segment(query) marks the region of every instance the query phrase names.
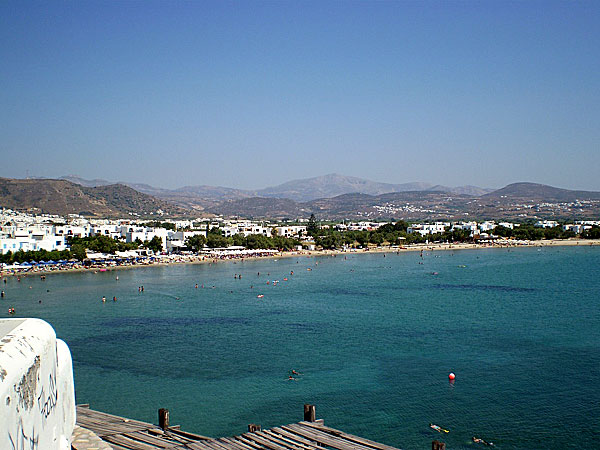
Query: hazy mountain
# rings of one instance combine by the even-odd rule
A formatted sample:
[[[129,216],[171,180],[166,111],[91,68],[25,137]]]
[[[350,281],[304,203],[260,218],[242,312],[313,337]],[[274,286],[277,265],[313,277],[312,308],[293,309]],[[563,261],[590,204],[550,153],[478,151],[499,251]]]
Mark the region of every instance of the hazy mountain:
[[[107,186],[105,185],[115,184],[115,183],[102,179],[96,179],[90,180],[84,179],[76,175],[68,175],[66,176],[59,177],[59,179],[69,181],[73,183],[88,187]],[[123,184],[125,183],[120,183]]]
[[[431,184],[418,182],[412,183],[396,184],[382,183],[360,178],[335,174],[326,175],[310,178],[293,180],[274,187],[269,187],[257,191],[257,196],[266,197],[288,198],[297,201],[307,201],[320,198],[327,198],[349,193],[359,193],[372,195],[376,195],[389,192],[397,192],[415,190],[423,190],[429,188]]]
[[[432,191],[451,192],[449,193],[457,194],[475,196],[480,196],[494,191],[494,189],[482,188],[475,186],[470,185],[454,187],[450,187],[441,185],[435,185],[426,190]]]
[[[505,198],[536,200],[547,201],[572,202],[578,200],[600,200],[600,192],[590,191],[571,190],[558,188],[547,185],[527,182],[509,184],[505,187],[482,196],[482,198],[490,199]]]
[[[89,187],[63,180],[41,179],[14,179],[0,178],[0,205],[11,209],[41,213],[64,215],[71,214],[78,214],[88,216],[128,218],[132,216],[149,217],[155,215],[160,211],[169,217],[187,215],[190,211],[139,192],[127,186],[118,184]]]
[[[178,204],[187,208],[202,209],[212,206],[217,202],[255,197],[278,198],[285,198],[297,201],[304,202],[322,198],[331,198],[339,195],[351,193],[359,193],[371,195],[378,195],[383,193],[431,190],[449,192],[457,194],[476,195],[484,194],[493,190],[472,186],[450,187],[421,182],[415,182],[398,184],[382,183],[360,178],[334,174],[294,180],[279,185],[257,190],[247,190],[218,186],[200,185],[186,186],[175,189],[167,189],[154,187],[146,184],[123,182],[117,182],[131,187],[141,192]],[[71,174],[62,178],[84,186],[93,187],[114,184],[104,179],[87,180]]]
[[[231,188],[216,186],[201,185],[197,186],[186,186],[171,191],[171,192],[192,195],[212,200],[225,200],[251,197],[256,196],[256,192]]]
[[[273,198],[250,198],[242,200],[232,200],[214,205],[206,210],[216,214],[279,219],[283,218],[308,217],[313,212],[319,219],[337,219],[366,220],[387,219],[422,220],[473,220],[504,219],[520,221],[544,218],[561,219],[583,219],[597,217],[600,213],[600,192],[571,191],[530,183],[518,183],[482,196],[478,196],[449,192],[434,186],[432,190],[396,192],[374,195],[353,193],[303,202]],[[566,204],[577,199],[593,201],[576,205]],[[527,203],[532,206],[522,206]]]

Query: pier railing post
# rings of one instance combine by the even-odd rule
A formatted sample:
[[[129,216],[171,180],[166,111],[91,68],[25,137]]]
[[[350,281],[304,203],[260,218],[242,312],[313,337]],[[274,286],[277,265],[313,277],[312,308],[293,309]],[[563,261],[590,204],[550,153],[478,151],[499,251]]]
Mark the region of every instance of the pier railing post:
[[[311,422],[315,422],[316,420],[316,414],[315,405],[305,404],[304,407],[304,421]]]
[[[165,430],[170,427],[169,418],[169,410],[167,409],[162,408],[158,410],[158,423],[160,428],[164,430]]]
[[[445,443],[440,441],[435,440],[433,441],[432,442],[432,450],[446,450],[446,446]]]
[[[261,431],[261,425],[257,424],[249,424],[248,427],[248,431],[252,433],[257,431]]]

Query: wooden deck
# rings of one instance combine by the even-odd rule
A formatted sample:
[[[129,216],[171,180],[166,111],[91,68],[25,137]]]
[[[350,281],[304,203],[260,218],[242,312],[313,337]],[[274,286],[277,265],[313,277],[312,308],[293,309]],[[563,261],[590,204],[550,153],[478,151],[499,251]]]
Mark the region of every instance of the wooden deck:
[[[92,410],[86,406],[77,406],[77,425],[94,433],[116,450],[151,450],[158,449],[181,450],[189,449],[194,450],[255,450],[259,449],[276,450],[301,450],[324,449],[353,450],[399,450],[393,447],[378,443],[325,426],[322,420],[300,422],[264,430],[258,430],[227,438],[211,438],[181,431],[178,427],[168,427],[164,430],[155,425]]]

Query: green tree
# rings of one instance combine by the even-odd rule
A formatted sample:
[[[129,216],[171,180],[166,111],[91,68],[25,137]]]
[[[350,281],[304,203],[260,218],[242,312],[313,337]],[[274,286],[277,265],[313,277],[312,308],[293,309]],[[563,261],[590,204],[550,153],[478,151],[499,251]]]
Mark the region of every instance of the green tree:
[[[225,247],[229,246],[232,240],[221,235],[222,234],[209,233],[207,237],[207,241],[206,245],[211,248]]]
[[[318,224],[316,218],[314,214],[311,214],[309,221],[307,225],[307,234],[314,237],[318,234],[319,230]]]
[[[73,245],[72,243],[70,250],[74,258],[79,259],[77,260],[83,261],[86,257],[86,250],[84,245],[80,243],[74,243]]]
[[[146,243],[145,242],[145,247],[157,253],[161,252],[163,248],[163,243],[162,239],[158,236],[154,236],[151,240]]]
[[[244,246],[245,244],[245,238],[243,234],[239,233],[236,233],[232,238],[234,247],[235,246]]]
[[[204,246],[205,245],[207,240],[205,236],[198,234],[200,235],[196,235],[188,237],[185,241],[185,245],[189,248],[196,252],[200,251]]]
[[[595,225],[590,229],[585,230],[581,233],[581,237],[587,239],[600,239],[600,227]]]

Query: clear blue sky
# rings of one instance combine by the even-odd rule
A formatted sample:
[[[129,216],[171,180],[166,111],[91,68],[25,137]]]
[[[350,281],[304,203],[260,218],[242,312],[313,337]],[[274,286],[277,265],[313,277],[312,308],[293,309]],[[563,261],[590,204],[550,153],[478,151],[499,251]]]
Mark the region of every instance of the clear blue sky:
[[[421,181],[451,185],[503,186],[515,181],[534,181],[567,188],[600,190],[600,1],[438,2],[370,1],[179,2],[165,1],[0,2],[0,176],[11,177],[68,175],[147,183],[164,187],[204,184],[256,189],[294,179],[334,172],[394,183]]]

